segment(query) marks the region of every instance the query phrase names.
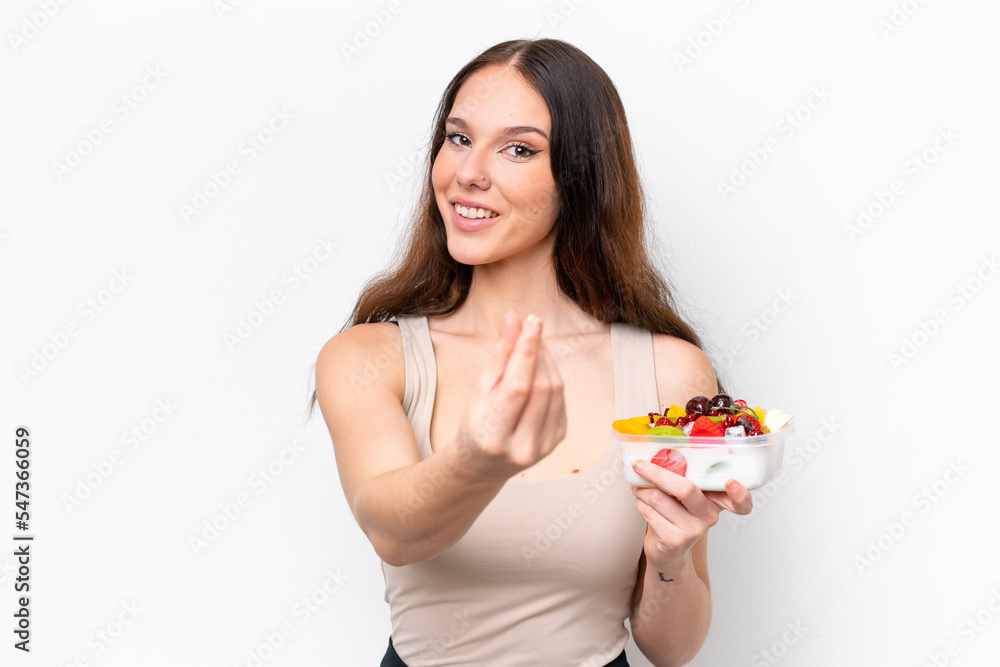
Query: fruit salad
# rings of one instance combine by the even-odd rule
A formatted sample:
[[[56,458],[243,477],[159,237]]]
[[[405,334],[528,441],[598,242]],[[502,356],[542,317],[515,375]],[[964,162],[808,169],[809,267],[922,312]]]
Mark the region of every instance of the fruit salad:
[[[759,407],[750,408],[746,401],[733,399],[724,393],[712,397],[698,396],[689,400],[684,407],[673,405],[663,414],[652,412],[646,415],[613,421],[613,436],[621,445],[626,481],[637,486],[651,486],[650,482],[637,474],[632,468],[632,463],[639,458],[691,479],[702,490],[723,490],[728,479],[736,479],[749,489],[761,487],[782,469],[783,442],[794,429],[790,424],[792,416],[778,409],[766,410]]]

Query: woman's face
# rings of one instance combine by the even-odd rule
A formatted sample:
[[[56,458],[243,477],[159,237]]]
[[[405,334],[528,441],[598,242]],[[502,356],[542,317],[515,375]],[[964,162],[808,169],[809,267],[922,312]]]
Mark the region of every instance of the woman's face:
[[[558,197],[549,157],[550,116],[542,97],[514,71],[489,65],[468,78],[459,90],[445,126],[446,138],[433,164],[432,179],[436,200],[445,224],[449,252],[456,261],[469,265],[479,265],[528,255],[551,258],[551,233],[558,213]],[[481,217],[480,207],[487,216]]]

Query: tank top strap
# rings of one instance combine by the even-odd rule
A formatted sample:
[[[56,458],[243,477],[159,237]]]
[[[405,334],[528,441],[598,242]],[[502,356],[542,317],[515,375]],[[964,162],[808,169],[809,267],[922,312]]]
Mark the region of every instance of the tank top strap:
[[[653,352],[652,335],[649,331],[624,322],[614,322],[611,327],[611,342],[614,378],[615,412],[615,419],[622,419],[642,415],[652,411],[660,411]]]
[[[405,386],[402,407],[410,421],[415,434],[421,458],[428,458],[431,454],[429,441],[430,423],[433,409],[434,393],[436,386],[436,365],[433,348],[426,316],[420,315],[401,315],[393,318],[400,327],[405,360]]]

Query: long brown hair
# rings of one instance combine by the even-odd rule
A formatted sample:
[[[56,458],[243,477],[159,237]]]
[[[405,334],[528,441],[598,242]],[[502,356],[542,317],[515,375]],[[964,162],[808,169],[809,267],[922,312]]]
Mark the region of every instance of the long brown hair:
[[[387,321],[398,315],[442,315],[456,310],[468,296],[473,267],[455,261],[448,253],[444,223],[436,201],[431,174],[434,161],[445,140],[445,124],[461,85],[475,72],[492,64],[514,69],[543,97],[551,117],[550,158],[560,200],[553,257],[559,288],[584,311],[603,323],[627,322],[652,332],[672,335],[702,347],[698,334],[675,311],[672,291],[650,257],[645,194],[641,185],[624,108],[615,86],[602,68],[578,48],[556,39],[510,40],[493,46],[466,64],[449,83],[438,105],[422,191],[408,236],[392,266],[367,281],[343,330],[358,324]],[[310,414],[317,397],[313,390]]]

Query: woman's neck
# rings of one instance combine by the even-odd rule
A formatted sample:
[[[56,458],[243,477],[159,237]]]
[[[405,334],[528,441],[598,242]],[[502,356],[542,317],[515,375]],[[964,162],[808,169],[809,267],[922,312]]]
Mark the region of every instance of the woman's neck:
[[[447,315],[435,318],[436,328],[456,334],[493,339],[501,336],[506,310],[512,310],[522,319],[532,312],[543,321],[543,336],[552,337],[606,330],[607,326],[586,313],[559,289],[553,262],[547,258],[518,257],[474,267],[468,297],[458,309]]]

